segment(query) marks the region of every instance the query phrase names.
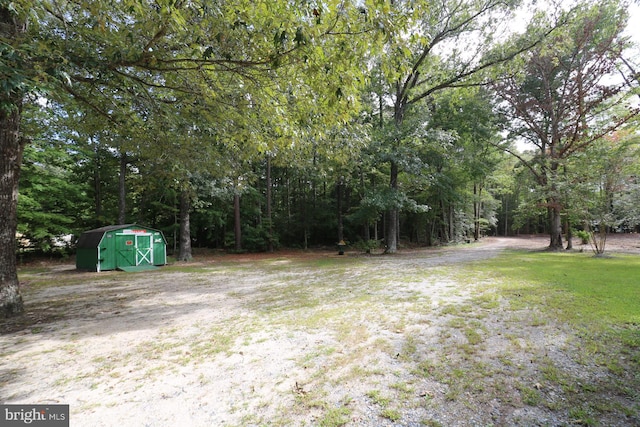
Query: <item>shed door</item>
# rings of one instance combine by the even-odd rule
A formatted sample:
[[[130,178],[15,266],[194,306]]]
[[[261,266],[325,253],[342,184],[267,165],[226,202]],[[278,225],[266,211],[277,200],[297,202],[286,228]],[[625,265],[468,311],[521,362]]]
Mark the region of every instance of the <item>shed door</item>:
[[[116,263],[115,267],[126,267],[138,265],[136,264],[135,235],[129,234],[116,234],[116,243],[115,247],[116,255]]]
[[[135,236],[136,266],[141,265],[153,265],[153,239],[152,234],[136,234]]]

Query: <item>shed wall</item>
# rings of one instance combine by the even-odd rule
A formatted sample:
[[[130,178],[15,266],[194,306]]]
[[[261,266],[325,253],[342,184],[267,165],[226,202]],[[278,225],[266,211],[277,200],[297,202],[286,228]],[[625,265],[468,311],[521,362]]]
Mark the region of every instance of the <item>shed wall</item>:
[[[78,269],[92,271],[97,271],[98,249],[96,248],[78,248],[76,252],[76,268]]]
[[[154,265],[158,266],[166,264],[166,243],[164,237],[162,233],[154,230],[153,235],[154,244],[153,249],[154,254],[153,255]]]
[[[117,268],[116,255],[116,246],[115,231],[111,231],[104,234],[99,246],[100,250],[100,270],[113,270]]]
[[[79,269],[93,271],[113,270],[120,267],[125,267],[150,264],[158,266],[166,265],[166,241],[162,232],[133,224],[128,224],[121,226],[110,226],[86,232],[80,238],[76,253],[76,267]],[[142,249],[137,251],[139,242]]]

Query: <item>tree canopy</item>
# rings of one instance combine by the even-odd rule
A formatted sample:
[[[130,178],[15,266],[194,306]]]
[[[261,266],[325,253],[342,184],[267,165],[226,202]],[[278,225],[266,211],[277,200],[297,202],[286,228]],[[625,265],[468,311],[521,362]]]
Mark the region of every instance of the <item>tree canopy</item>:
[[[587,192],[596,185],[593,175],[576,177],[585,157],[604,156],[597,148],[619,131],[633,139],[637,110],[628,102],[637,89],[636,65],[623,31],[627,22],[625,2],[577,3],[566,10],[536,11],[529,27],[515,30],[507,24],[525,7],[521,2],[448,0],[436,3],[424,1],[330,0],[325,2],[252,0],[177,0],[63,1],[3,0],[0,4],[0,156],[0,200],[6,208],[0,214],[0,245],[9,249],[0,255],[0,303],[5,316],[22,312],[15,259],[17,235],[23,252],[61,250],[61,236],[117,222],[141,222],[165,231],[178,259],[190,259],[192,246],[242,250],[268,250],[280,246],[334,245],[343,240],[369,250],[384,243],[387,252],[396,252],[400,244],[435,244],[478,239],[484,234],[513,231],[518,206],[530,201],[535,207],[520,224],[541,224],[557,246],[560,214],[583,227],[586,209],[569,196],[572,182]],[[628,207],[632,191],[617,192],[614,204],[631,228],[638,225]],[[512,153],[523,178],[516,183],[507,178],[514,163],[505,153]],[[517,151],[515,142],[528,141],[535,149],[529,152]],[[540,221],[539,209],[547,209],[552,223]]]
[[[504,102],[503,111],[510,123],[511,136],[521,138],[535,147],[536,154],[530,159],[520,158],[534,176],[542,191],[540,203],[547,208],[552,226],[550,233],[550,248],[562,248],[561,214],[564,209],[561,190],[568,159],[615,131],[624,127],[637,115],[639,109],[629,102],[632,93],[624,80],[615,79],[629,43],[623,33],[627,20],[626,10],[617,2],[603,2],[596,5],[580,5],[567,12],[567,24],[557,30],[543,43],[523,55],[521,67],[496,82],[493,87]]]

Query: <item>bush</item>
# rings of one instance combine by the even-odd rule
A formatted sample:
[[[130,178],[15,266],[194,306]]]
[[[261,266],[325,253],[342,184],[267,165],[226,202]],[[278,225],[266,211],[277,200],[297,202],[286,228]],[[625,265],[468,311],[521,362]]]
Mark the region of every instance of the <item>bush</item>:
[[[574,236],[575,235],[580,239],[582,244],[586,244],[589,243],[590,235],[590,233],[586,231],[582,230],[578,230],[574,232]]]
[[[270,235],[268,230],[261,226],[254,227],[249,225],[244,225],[242,231],[242,252],[248,251],[249,252],[264,252],[268,250],[270,238],[274,247],[279,247],[279,240],[277,235]],[[235,236],[234,232],[227,232],[225,235],[225,248],[233,248],[235,245]]]
[[[353,244],[354,249],[364,252],[369,253],[371,253],[372,250],[380,248],[381,246],[380,242],[377,240],[360,240]]]

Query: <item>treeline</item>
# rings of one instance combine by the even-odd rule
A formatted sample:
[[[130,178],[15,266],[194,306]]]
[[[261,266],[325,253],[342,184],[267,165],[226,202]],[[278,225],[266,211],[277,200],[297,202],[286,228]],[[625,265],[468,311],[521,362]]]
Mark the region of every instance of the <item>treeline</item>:
[[[174,70],[169,46],[147,44],[149,59],[133,56],[125,61],[123,51],[111,51],[110,80],[75,74],[76,82],[66,81],[59,92],[35,91],[23,112],[22,134],[28,135],[19,185],[18,222],[19,250],[47,252],[72,249],[74,239],[84,230],[119,223],[139,223],[163,230],[178,258],[189,259],[191,246],[265,252],[281,246],[305,248],[345,241],[363,248],[379,246],[393,252],[401,245],[431,245],[476,239],[485,234],[549,233],[552,247],[562,247],[563,234],[585,229],[634,230],[640,222],[637,211],[636,110],[633,103],[637,85],[632,46],[624,34],[627,17],[624,2],[586,3],[537,15],[525,32],[507,34],[499,44],[491,35],[500,28],[498,21],[484,22],[481,17],[508,17],[513,11],[500,2],[487,1],[481,4],[466,4],[458,11],[428,7],[430,13],[447,21],[420,20],[400,3],[395,11],[404,16],[394,25],[421,25],[433,38],[417,33],[409,37],[386,20],[384,31],[373,31],[372,12],[394,14],[394,10],[357,8],[349,19],[337,12],[333,28],[312,12],[313,20],[291,32],[283,30],[253,54],[277,54],[263,70],[260,61],[234,61],[240,45],[227,46],[227,52],[209,47],[202,52],[204,63],[215,68],[201,77],[196,58],[185,58]],[[254,33],[238,21],[213,14],[210,19],[233,33],[253,40]],[[82,37],[70,51],[89,49],[91,32],[72,19],[65,24]],[[194,6],[166,5],[183,26],[178,10],[196,20],[201,18]],[[362,38],[356,30],[333,36],[335,25],[358,29],[374,38]],[[451,43],[465,40],[471,59]],[[60,25],[58,16],[44,19],[39,25]],[[105,33],[103,43],[120,39],[123,34]],[[246,10],[246,16],[261,22],[256,10]],[[155,70],[165,60],[164,75]],[[294,61],[286,49],[300,53]],[[366,68],[348,62],[366,61]]]
[[[25,123],[37,136],[25,151],[18,208],[19,251],[72,254],[74,241],[84,230],[120,223],[138,223],[162,230],[176,256],[180,245],[180,225],[188,213],[189,236],[192,246],[237,251],[269,251],[280,247],[303,248],[334,245],[342,239],[360,250],[385,247],[387,211],[394,204],[403,206],[398,221],[399,244],[426,246],[473,240],[485,235],[514,235],[520,233],[550,233],[548,211],[540,199],[534,178],[525,164],[492,143],[501,125],[485,90],[467,89],[442,93],[428,117],[434,134],[403,148],[403,171],[400,175],[401,194],[389,192],[389,165],[374,138],[361,140],[351,132],[344,140],[334,139],[329,152],[312,144],[280,154],[266,153],[254,160],[245,162],[240,176],[222,168],[214,174],[195,172],[189,174],[190,192],[185,196],[178,183],[167,174],[165,159],[121,152],[105,143],[103,134],[83,135],[74,129],[42,123],[55,123],[56,108],[37,108],[28,112]],[[640,222],[637,141],[633,135],[603,141],[591,150],[593,156],[583,156],[568,180],[565,194],[595,202],[607,191],[610,205],[609,231],[635,231]],[[585,211],[566,215],[562,233],[572,229],[585,229]],[[525,159],[535,159],[535,152],[519,153]]]
[[[53,251],[63,236],[107,224],[137,222],[164,230],[180,260],[190,259],[192,245],[239,250],[269,250],[276,247],[330,245],[342,240],[365,247],[381,243],[390,254],[406,243],[429,245],[479,237],[484,233],[512,234],[522,227],[549,232],[551,249],[563,248],[565,232],[575,229],[607,230],[636,227],[636,141],[638,78],[637,47],[627,35],[629,1],[621,0],[561,2],[532,10],[527,2],[495,0],[393,1],[363,0],[289,1],[253,0],[55,1],[13,0],[0,2],[0,277],[0,308],[6,316],[22,312],[15,256],[19,242],[39,251]]]
[[[483,234],[514,233],[515,203],[502,203],[502,198],[513,197],[512,157],[477,138],[495,138],[498,123],[484,92],[476,89],[444,93],[438,101],[438,114],[429,115],[432,127],[437,119],[443,121],[435,133],[403,146],[403,171],[400,176],[402,193],[393,194],[389,189],[389,165],[378,142],[344,125],[344,134],[334,134],[328,148],[323,140],[279,153],[265,153],[243,163],[241,173],[225,164],[213,173],[195,171],[189,174],[190,192],[187,196],[191,241],[193,246],[233,250],[264,251],[280,247],[303,248],[334,245],[341,240],[363,248],[384,246],[388,208],[394,204],[402,204],[398,231],[401,242],[413,245],[433,245],[476,238]],[[47,252],[73,249],[73,240],[60,240],[65,235],[78,236],[85,230],[118,223],[139,223],[162,230],[176,253],[180,242],[181,204],[185,202],[180,186],[166,171],[166,160],[162,155],[147,157],[131,152],[123,153],[106,142],[108,134],[81,134],[76,126],[65,128],[67,121],[55,116],[63,111],[49,104],[44,108],[34,108],[25,113],[25,124],[35,137],[25,152],[20,184],[18,222],[21,250]],[[473,128],[472,134],[464,135],[463,130]]]

